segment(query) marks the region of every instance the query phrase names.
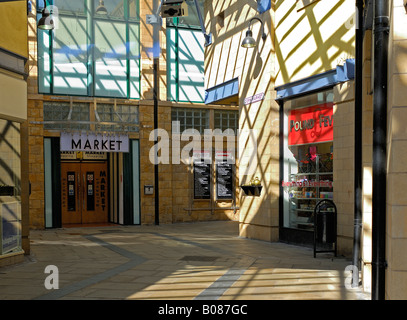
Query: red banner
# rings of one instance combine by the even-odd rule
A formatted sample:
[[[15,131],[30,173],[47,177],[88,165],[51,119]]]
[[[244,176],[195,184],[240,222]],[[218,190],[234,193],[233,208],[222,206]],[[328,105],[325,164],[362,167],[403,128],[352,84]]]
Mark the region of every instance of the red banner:
[[[289,115],[288,128],[288,145],[297,145],[321,142],[332,141],[333,139],[333,103],[326,103],[320,105],[292,110]]]

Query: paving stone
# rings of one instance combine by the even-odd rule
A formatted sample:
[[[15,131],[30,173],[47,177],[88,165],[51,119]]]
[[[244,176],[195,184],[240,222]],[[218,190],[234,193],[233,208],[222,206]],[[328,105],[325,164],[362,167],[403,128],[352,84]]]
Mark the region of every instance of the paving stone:
[[[281,243],[272,243],[238,237],[238,223],[221,221],[152,226],[110,226],[106,228],[73,228],[45,230],[33,230],[30,235],[32,255],[25,262],[14,266],[0,268],[0,299],[51,299],[97,300],[104,299],[166,299],[173,300],[216,299],[220,300],[263,299],[288,299],[292,300],[315,299],[352,300],[365,299],[370,297],[359,290],[347,290],[344,284],[345,278],[345,268],[350,262],[340,257],[323,256],[313,259],[313,250]],[[59,290],[47,290],[43,284],[49,274],[43,272],[48,265],[58,266],[59,276]]]

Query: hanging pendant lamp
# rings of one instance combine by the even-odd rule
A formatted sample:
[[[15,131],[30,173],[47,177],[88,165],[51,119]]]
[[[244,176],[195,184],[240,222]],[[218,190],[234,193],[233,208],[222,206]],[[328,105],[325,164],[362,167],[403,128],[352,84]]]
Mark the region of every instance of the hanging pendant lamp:
[[[105,15],[107,15],[108,12],[105,6],[104,7],[104,2],[103,0],[99,0],[99,5],[96,10],[96,14]]]

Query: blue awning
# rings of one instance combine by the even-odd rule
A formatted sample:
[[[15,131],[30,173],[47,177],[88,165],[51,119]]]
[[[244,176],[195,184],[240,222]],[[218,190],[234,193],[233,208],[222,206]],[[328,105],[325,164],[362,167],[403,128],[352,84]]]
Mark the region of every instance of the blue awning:
[[[230,80],[223,83],[215,86],[206,90],[205,91],[205,104],[213,104],[220,103],[226,99],[234,97],[238,98],[238,93],[239,87],[238,78],[237,78]]]
[[[354,79],[355,75],[355,59],[349,59],[345,61],[344,65],[338,66],[334,69],[327,72],[294,82],[283,85],[275,88],[277,92],[277,96],[276,100],[291,98],[295,96],[304,94],[318,90],[321,90],[325,88],[333,87],[334,85]]]

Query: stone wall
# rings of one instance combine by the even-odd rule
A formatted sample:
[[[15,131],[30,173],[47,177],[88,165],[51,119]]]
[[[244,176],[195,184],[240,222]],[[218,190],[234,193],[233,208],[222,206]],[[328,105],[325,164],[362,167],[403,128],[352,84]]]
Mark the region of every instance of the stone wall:
[[[335,86],[334,91],[334,129],[333,152],[333,161],[334,201],[337,208],[337,213],[338,253],[347,256],[351,256],[353,250],[354,218],[354,140],[355,142],[354,129],[355,124],[354,117],[354,82],[350,81]]]
[[[407,110],[407,93],[406,89],[407,83],[407,18],[406,9],[403,4],[403,0],[393,0],[390,7],[391,29],[389,41],[388,96],[388,104],[387,155],[388,159],[387,168],[387,210],[386,233],[386,258],[388,265],[386,272],[386,299],[398,300],[407,298],[407,254],[405,249],[407,245],[407,199],[405,195],[407,184],[407,168],[404,157],[407,156],[407,136],[406,132]]]
[[[152,13],[151,1],[145,0],[140,0],[140,16],[142,20],[140,24],[141,50],[141,100],[135,100],[98,98],[91,97],[78,99],[72,96],[59,96],[43,95],[38,92],[37,41],[37,31],[36,20],[34,16],[29,17],[28,33],[29,49],[28,106],[29,179],[31,183],[31,194],[29,199],[30,219],[30,225],[32,229],[45,229],[44,172],[44,137],[59,137],[60,132],[44,130],[43,121],[43,107],[44,101],[57,101],[89,103],[91,110],[94,103],[123,103],[137,105],[139,109],[140,128],[138,133],[132,133],[130,138],[139,140],[140,146],[140,192],[141,224],[155,224],[155,195],[144,195],[144,185],[154,185],[154,166],[150,160],[150,150],[154,145],[154,141],[150,141],[150,134],[154,127],[154,94],[153,90],[154,78],[154,58],[151,54],[153,27],[145,22],[146,15]],[[193,173],[190,166],[182,164],[176,165],[171,164],[159,164],[159,203],[160,223],[164,223],[199,221],[236,219],[236,212],[229,210],[218,210],[223,206],[228,207],[232,205],[227,201],[193,201]],[[167,101],[166,58],[165,20],[160,29],[161,54],[158,58],[158,128],[166,130],[171,138],[171,110],[175,107],[191,108],[224,109],[232,110],[234,108],[221,106],[206,106],[202,104],[182,103],[175,103]],[[35,13],[36,1],[32,1]]]

